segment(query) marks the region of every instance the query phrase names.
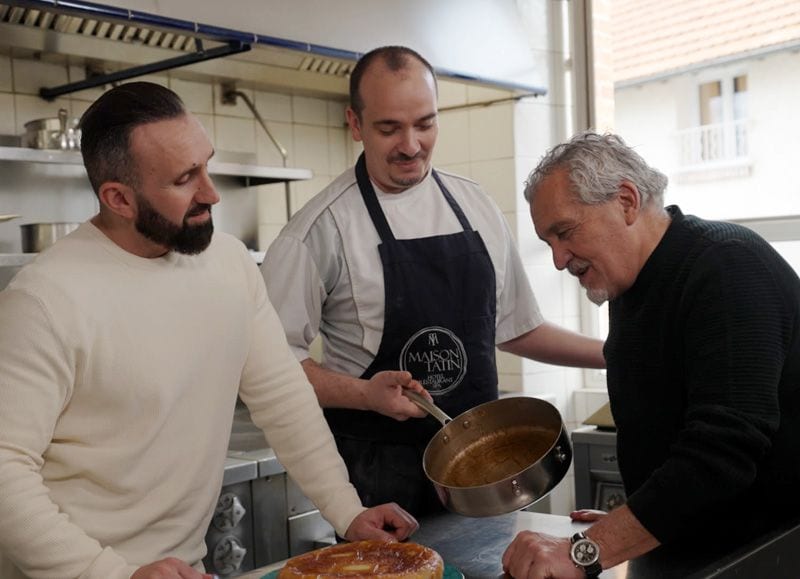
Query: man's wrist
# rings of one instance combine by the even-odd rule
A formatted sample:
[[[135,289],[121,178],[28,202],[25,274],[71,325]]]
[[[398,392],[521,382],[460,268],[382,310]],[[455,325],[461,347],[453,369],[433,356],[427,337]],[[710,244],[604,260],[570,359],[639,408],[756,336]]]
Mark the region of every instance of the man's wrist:
[[[573,535],[570,539],[570,557],[573,563],[579,568],[583,569],[588,579],[594,579],[598,577],[602,570],[600,559],[600,548],[598,543],[586,536],[582,531]]]

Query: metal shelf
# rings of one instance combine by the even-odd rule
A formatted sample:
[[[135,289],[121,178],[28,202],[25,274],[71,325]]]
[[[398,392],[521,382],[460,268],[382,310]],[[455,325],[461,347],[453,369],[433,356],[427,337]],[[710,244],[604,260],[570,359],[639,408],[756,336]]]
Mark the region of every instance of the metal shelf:
[[[267,184],[311,179],[314,175],[310,170],[284,167],[270,167],[212,160],[209,164],[209,174],[214,175],[234,177],[246,187]],[[17,147],[0,146],[0,161],[56,164],[83,167],[82,158],[80,152],[74,151],[46,150]]]

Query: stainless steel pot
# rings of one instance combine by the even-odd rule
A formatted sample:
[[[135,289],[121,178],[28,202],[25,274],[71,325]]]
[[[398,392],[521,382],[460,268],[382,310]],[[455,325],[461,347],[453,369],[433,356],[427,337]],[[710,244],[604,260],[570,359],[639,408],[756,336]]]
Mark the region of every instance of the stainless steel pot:
[[[456,513],[472,517],[494,516],[525,508],[549,493],[566,475],[572,459],[572,450],[566,430],[558,410],[546,401],[529,397],[510,397],[484,403],[451,419],[437,407],[415,393],[406,391],[406,395],[440,421],[442,427],[427,445],[423,458],[423,466],[426,474],[433,484],[443,505]]]
[[[55,222],[51,223],[34,223],[20,225],[22,248],[23,253],[36,253],[42,251],[77,228],[81,223],[67,222]]]
[[[39,149],[58,149],[62,150],[79,149],[81,132],[78,126],[79,119],[69,119],[67,109],[60,109],[56,118],[46,118],[31,120],[24,125],[26,131],[22,138],[23,146]]]

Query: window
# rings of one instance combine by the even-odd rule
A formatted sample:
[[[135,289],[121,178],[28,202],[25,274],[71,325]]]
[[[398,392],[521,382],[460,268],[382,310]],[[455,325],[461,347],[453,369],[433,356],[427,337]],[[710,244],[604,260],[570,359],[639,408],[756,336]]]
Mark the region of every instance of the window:
[[[684,168],[700,168],[748,161],[747,125],[748,121],[747,88],[748,83],[746,74],[718,80],[707,81],[699,85],[697,91],[697,126],[678,131],[679,153],[680,164]]]

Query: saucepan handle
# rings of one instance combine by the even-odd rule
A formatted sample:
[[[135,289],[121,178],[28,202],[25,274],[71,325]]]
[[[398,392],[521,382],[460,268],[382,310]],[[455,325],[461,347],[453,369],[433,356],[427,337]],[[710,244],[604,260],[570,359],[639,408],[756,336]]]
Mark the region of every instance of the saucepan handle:
[[[453,420],[449,416],[438,407],[427,399],[414,391],[403,389],[403,395],[404,395],[436,419],[444,426]]]

